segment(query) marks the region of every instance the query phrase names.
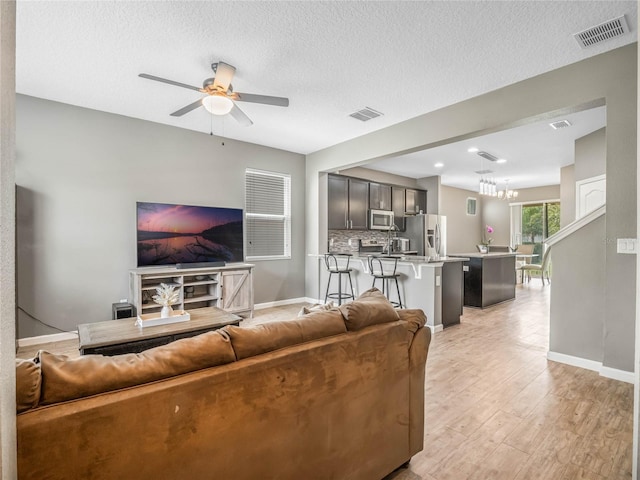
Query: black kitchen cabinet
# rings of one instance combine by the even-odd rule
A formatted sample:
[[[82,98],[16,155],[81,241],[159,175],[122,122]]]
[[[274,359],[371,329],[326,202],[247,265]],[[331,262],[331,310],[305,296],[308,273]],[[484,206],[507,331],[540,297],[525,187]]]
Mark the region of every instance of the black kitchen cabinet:
[[[391,186],[373,182],[369,182],[369,209],[386,210],[392,210],[392,191]]]
[[[427,204],[426,191],[420,190],[406,189],[405,202],[406,202],[405,206],[406,210],[405,211],[409,213],[413,213],[417,214],[421,211],[426,214],[426,202]]]
[[[369,188],[369,182],[362,180],[333,175],[329,175],[328,180],[328,228],[336,230],[352,229],[357,230],[363,230],[367,229],[367,223]]]
[[[393,186],[391,189],[392,204],[392,208],[394,215],[394,222],[396,226],[400,231],[404,232],[406,228],[405,225],[405,220],[404,216],[406,211],[405,202],[406,188]]]

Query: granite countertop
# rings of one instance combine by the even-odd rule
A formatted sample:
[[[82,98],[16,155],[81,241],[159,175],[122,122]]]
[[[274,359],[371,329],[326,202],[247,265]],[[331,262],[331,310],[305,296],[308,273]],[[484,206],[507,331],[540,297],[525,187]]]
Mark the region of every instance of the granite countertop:
[[[449,256],[457,257],[480,258],[495,258],[510,257],[514,257],[518,254],[514,252],[504,252],[482,253],[474,252],[472,253],[460,253],[452,254]]]
[[[413,255],[404,255],[401,253],[390,254],[392,255],[373,253],[362,253],[351,251],[332,251],[327,253],[340,254],[346,254],[351,255],[351,258],[356,259],[360,259],[366,261],[366,258],[371,255],[382,258],[386,257],[391,258],[398,257],[398,264],[439,264],[449,262],[457,262],[466,261],[469,259],[467,255],[446,256],[437,258]],[[324,253],[317,256],[320,257],[324,256]]]

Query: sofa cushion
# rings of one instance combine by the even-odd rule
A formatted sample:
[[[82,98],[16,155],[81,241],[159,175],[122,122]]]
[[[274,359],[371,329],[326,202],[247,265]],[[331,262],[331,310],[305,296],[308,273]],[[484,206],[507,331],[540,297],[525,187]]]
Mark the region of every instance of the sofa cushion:
[[[129,354],[107,357],[100,355],[89,355],[71,359],[63,355],[56,355],[43,351],[39,352],[42,374],[42,391],[41,404],[45,405],[141,384],[235,361],[235,356],[228,337],[224,331],[217,330],[150,349],[138,354]]]
[[[399,317],[397,312],[385,296],[377,288],[373,288],[366,291],[352,302],[344,304],[339,307],[344,319],[346,326],[349,331],[355,331],[360,330],[368,326],[383,323],[397,321]]]
[[[231,338],[232,345],[238,360],[313,340],[347,332],[343,318],[338,309],[332,309],[308,314],[295,320],[271,322],[248,327],[227,326],[225,329]]]
[[[405,309],[397,311],[400,320],[406,322],[407,329],[412,333],[416,333],[419,328],[423,327],[426,323],[426,316],[423,310],[419,309]]]
[[[41,392],[41,367],[32,360],[16,359],[16,405],[18,413],[37,407],[39,403]]]

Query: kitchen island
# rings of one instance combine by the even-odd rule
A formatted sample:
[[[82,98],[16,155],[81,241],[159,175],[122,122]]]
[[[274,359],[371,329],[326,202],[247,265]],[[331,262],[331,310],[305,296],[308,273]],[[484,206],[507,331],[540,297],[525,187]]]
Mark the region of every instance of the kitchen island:
[[[427,317],[427,325],[435,332],[440,331],[445,327],[459,322],[462,314],[463,292],[463,262],[469,258],[461,257],[441,257],[436,259],[422,256],[397,254],[385,257],[398,257],[397,271],[400,275],[399,284],[402,297],[405,308],[415,308],[422,309]],[[336,254],[347,253],[351,255],[349,265],[352,270],[351,275],[356,297],[363,292],[371,288],[373,280],[368,267],[367,254],[355,252],[330,252]],[[324,296],[328,278],[328,274],[324,264],[324,255],[310,255],[318,258],[319,286],[318,301],[324,304]],[[395,289],[392,289],[392,299],[395,299]],[[374,255],[383,259],[386,255]]]
[[[470,253],[454,254],[450,256],[466,258],[464,265],[464,306],[483,308],[515,298],[516,273],[515,266],[516,253],[508,253],[497,252],[493,253]]]

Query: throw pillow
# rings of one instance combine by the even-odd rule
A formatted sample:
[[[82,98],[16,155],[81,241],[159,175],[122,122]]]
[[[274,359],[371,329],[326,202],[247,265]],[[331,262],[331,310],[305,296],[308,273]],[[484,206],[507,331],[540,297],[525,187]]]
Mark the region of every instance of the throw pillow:
[[[366,291],[355,300],[339,307],[348,330],[353,331],[360,330],[368,326],[383,323],[397,321],[399,317],[397,312],[385,296],[376,287]]]
[[[329,310],[335,307],[334,301],[330,301],[326,304],[316,304],[312,306],[306,306],[302,307],[302,308],[298,314],[298,317],[311,313],[320,311],[324,311]]]

